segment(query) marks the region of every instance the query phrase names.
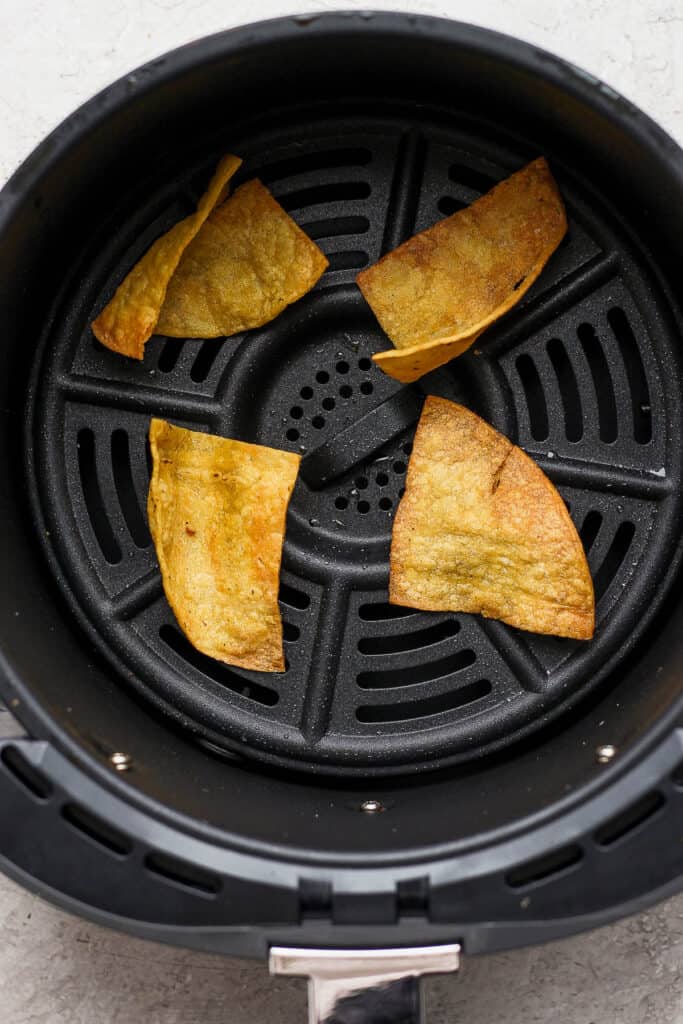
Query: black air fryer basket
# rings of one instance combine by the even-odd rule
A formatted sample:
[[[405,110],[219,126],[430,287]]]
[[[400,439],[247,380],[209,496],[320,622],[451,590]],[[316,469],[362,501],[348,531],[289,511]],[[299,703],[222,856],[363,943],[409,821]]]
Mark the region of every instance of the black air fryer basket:
[[[25,732],[0,742],[0,864],[12,877],[76,912],[143,936],[234,954],[270,957],[274,969],[323,976],[314,1013],[327,1017],[338,973],[356,978],[347,990],[455,964],[458,948],[472,954],[540,941],[607,921],[678,889],[683,862],[681,529],[681,267],[683,263],[683,157],[671,138],[608,87],[540,50],[469,26],[416,16],[359,13],[291,18],[238,29],[185,47],[120,80],[73,115],[29,157],[0,195],[1,533],[5,582],[0,607],[1,693]],[[598,597],[596,639],[588,644],[523,633],[477,616],[417,613],[387,602],[388,547],[424,394],[460,400],[522,446],[557,484],[586,547]],[[164,596],[144,511],[149,477],[148,424],[154,414],[191,427],[304,454],[288,517],[281,590],[287,672],[272,676],[224,666],[196,652],[181,634]],[[466,355],[408,387],[382,375],[369,358],[387,342],[353,280],[357,272],[415,232],[458,209],[539,154],[547,156],[568,208],[570,232],[529,294]],[[258,176],[329,257],[329,269],[313,291],[262,330],[224,341],[152,338],[139,365],[102,348],[88,325],[150,242],[192,209],[219,156],[228,150],[245,158],[238,181]],[[414,985],[395,981],[395,998],[414,1000]]]

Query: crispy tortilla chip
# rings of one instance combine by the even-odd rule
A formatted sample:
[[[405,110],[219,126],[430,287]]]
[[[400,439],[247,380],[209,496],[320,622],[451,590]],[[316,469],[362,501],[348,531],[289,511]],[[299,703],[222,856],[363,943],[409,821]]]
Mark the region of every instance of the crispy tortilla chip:
[[[257,179],[240,186],[226,203],[214,210],[185,252],[169,285],[158,323],[159,333],[177,337],[218,337],[261,326],[272,320],[288,305],[300,298],[313,287],[328,265],[326,257]]]
[[[411,382],[464,352],[486,328],[508,311],[528,290],[563,237],[567,227],[565,211],[559,191],[544,158],[539,158],[505,180],[477,201],[402,244],[371,267],[359,273],[356,282],[396,349],[376,354],[373,359],[386,373],[404,383]]]
[[[148,501],[148,518],[160,565],[166,596],[185,635],[196,649],[220,661],[258,671],[284,671],[282,627],[278,603],[279,575],[287,506],[297,477],[300,457],[295,454],[179,428],[154,418],[149,429],[153,466]]]
[[[594,630],[594,599],[593,586],[583,547],[560,495],[541,469],[522,451],[469,410],[454,403],[431,396],[425,402],[409,464],[405,494],[397,512],[392,535],[390,575],[390,603],[422,609],[480,613],[525,630],[590,640]]]
[[[185,249],[197,233],[213,208],[225,198],[229,181],[242,163],[241,159],[231,154],[222,158],[206,191],[199,202],[196,212],[178,223],[154,243],[121,283],[112,299],[92,324],[93,332],[101,343],[114,351],[139,360],[143,358],[145,344],[155,329],[169,282]]]

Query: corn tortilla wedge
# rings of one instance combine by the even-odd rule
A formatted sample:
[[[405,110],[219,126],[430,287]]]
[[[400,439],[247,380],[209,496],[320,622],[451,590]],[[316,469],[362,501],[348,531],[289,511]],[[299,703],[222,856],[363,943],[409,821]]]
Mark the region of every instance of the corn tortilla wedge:
[[[509,177],[472,204],[408,240],[371,267],[359,273],[356,282],[396,349],[376,353],[373,360],[388,374],[403,383],[411,382],[466,351],[483,331],[511,309],[534,283],[567,230],[566,216],[560,193],[544,158],[539,158]]]
[[[594,632],[594,595],[592,581],[582,544],[560,494],[534,461],[471,411],[447,400],[431,396],[425,401],[408,467],[405,494],[398,509],[392,531],[389,602],[425,610],[479,613],[525,630],[589,640]]]
[[[131,358],[142,360],[146,342],[155,330],[169,282],[187,245],[191,242],[214,207],[225,197],[230,180],[242,163],[241,159],[231,154],[222,158],[206,191],[200,200],[196,212],[177,223],[153,244],[120,284],[111,300],[92,323],[93,333],[105,347]]]
[[[281,672],[285,669],[280,612],[278,602],[279,576],[287,507],[301,461],[298,455],[177,427],[155,418],[149,427],[153,466],[148,499],[148,519],[161,570],[165,593],[183,632],[196,649],[222,662],[258,671]]]
[[[158,332],[169,336],[210,338],[231,335],[269,323],[288,305],[299,299],[313,287],[328,265],[327,258],[258,180],[254,179],[239,187],[227,201],[213,211],[185,251],[169,284],[157,325]]]

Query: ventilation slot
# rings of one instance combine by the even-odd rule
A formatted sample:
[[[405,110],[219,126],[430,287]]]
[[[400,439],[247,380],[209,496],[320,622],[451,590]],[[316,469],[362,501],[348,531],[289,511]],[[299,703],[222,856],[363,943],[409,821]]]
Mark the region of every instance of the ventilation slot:
[[[185,342],[183,339],[169,338],[165,342],[161,351],[157,364],[159,371],[165,373],[169,373],[174,370],[182,352]]]
[[[576,378],[573,367],[562,343],[559,339],[551,339],[547,345],[547,352],[556,375],[563,405],[566,438],[571,442],[579,442],[583,435],[583,412]]]
[[[329,238],[347,235],[356,235],[368,233],[370,226],[370,222],[365,216],[348,216],[315,221],[302,225],[302,228],[311,239]]]
[[[136,546],[141,549],[146,548],[150,543],[148,528],[139,505],[132,474],[128,434],[123,429],[117,429],[111,435],[111,449],[112,467],[115,485],[120,507],[130,534]]]
[[[468,204],[453,197],[449,196],[442,196],[437,203],[437,208],[441,214],[447,217],[466,207]]]
[[[394,722],[426,717],[432,715],[439,715],[468,705],[488,695],[493,688],[488,680],[479,680],[448,693],[410,702],[397,702],[381,705],[364,705],[357,708],[356,716],[359,722],[368,723]]]
[[[198,383],[203,383],[207,379],[216,360],[223,346],[222,341],[215,339],[210,339],[203,342],[190,371],[190,376],[193,382]]]
[[[359,652],[366,655],[384,655],[416,650],[432,645],[454,636],[460,631],[460,624],[453,620],[447,620],[424,629],[403,634],[362,638],[358,643]]]
[[[527,862],[511,870],[506,876],[506,882],[511,888],[516,889],[547,881],[575,866],[580,863],[583,857],[583,851],[578,845],[572,844]]]
[[[397,882],[397,908],[399,917],[408,916],[427,916],[429,904],[429,880],[426,876]]]
[[[542,385],[536,366],[532,358],[527,354],[521,354],[516,361],[516,367],[524,390],[528,411],[531,435],[537,441],[545,441],[548,437],[549,431],[547,407]]]
[[[109,564],[118,564],[122,557],[121,549],[115,537],[107,515],[97,475],[95,441],[94,433],[88,428],[84,428],[79,431],[77,439],[79,469],[84,499],[94,534],[104,557]]]
[[[595,832],[595,840],[601,847],[608,847],[627,836],[644,824],[664,806],[666,798],[658,791],[654,791],[646,795],[612,818]]]
[[[0,759],[8,770],[32,795],[41,800],[47,800],[53,794],[52,786],[44,774],[32,765],[16,747],[9,746],[2,749],[0,753]]]
[[[279,201],[285,210],[290,211],[301,209],[309,206],[340,202],[354,201],[367,199],[371,192],[370,184],[363,182],[343,182],[337,183],[324,184],[291,192],[279,197]]]
[[[337,148],[326,151],[301,155],[271,163],[256,172],[257,176],[264,182],[268,183],[306,173],[322,170],[356,166],[364,166],[371,162],[372,154],[370,150],[360,147]]]
[[[277,704],[279,697],[275,691],[258,683],[247,680],[220,663],[196,650],[176,628],[169,624],[164,624],[159,631],[160,638],[171,650],[205,676],[245,698],[260,704],[271,707]]]
[[[299,897],[302,919],[315,918],[319,919],[330,918],[332,911],[332,885],[328,882],[316,879],[299,879]]]
[[[397,606],[384,602],[363,603],[359,608],[359,617],[365,621],[381,621],[402,618],[416,613],[413,609]]]
[[[652,440],[652,419],[649,390],[646,376],[638,344],[625,312],[620,307],[612,307],[607,314],[607,319],[617,341],[625,367],[631,394],[634,438],[637,444],[646,444]]]
[[[219,878],[188,863],[169,856],[163,853],[149,853],[145,858],[145,865],[148,871],[160,877],[166,881],[203,894],[213,896],[221,890],[221,882]]]
[[[600,567],[594,577],[594,586],[596,602],[604,595],[616,575],[628,552],[635,534],[635,527],[633,523],[627,521],[621,523],[616,532],[606,555]]]
[[[305,593],[287,584],[281,583],[279,593],[279,599],[281,603],[297,610],[304,610],[308,608],[310,604],[310,597]]]
[[[369,257],[366,252],[359,250],[346,250],[327,254],[329,265],[328,271],[362,268],[367,265],[369,261]]]
[[[498,179],[492,178],[486,174],[471,167],[463,164],[451,164],[448,174],[451,181],[473,190],[480,194],[487,192],[496,184]]]
[[[592,376],[598,411],[600,440],[606,443],[613,443],[618,435],[618,425],[616,403],[613,384],[608,363],[593,326],[588,323],[582,323],[577,329],[577,335],[590,370]]]
[[[300,637],[300,632],[299,628],[288,622],[284,621],[283,624],[283,638],[285,642],[292,643],[296,642]]]
[[[597,511],[591,509],[586,516],[579,531],[580,537],[586,553],[588,553],[596,539],[601,527],[603,520],[602,515]]]
[[[458,672],[472,665],[476,659],[474,651],[470,649],[464,649],[446,658],[436,661],[424,663],[416,666],[390,670],[361,672],[357,677],[358,687],[369,689],[408,686],[436,680]]]
[[[84,835],[90,840],[105,848],[110,852],[120,856],[127,856],[132,852],[133,846],[132,842],[129,838],[89,811],[82,807],[75,804],[65,804],[61,810],[62,817],[74,828]]]

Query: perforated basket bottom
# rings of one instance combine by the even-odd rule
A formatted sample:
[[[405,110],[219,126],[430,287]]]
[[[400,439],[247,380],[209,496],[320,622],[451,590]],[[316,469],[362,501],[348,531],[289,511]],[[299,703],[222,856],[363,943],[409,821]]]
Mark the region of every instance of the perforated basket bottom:
[[[37,460],[36,491],[50,530],[43,539],[71,607],[125,682],[215,747],[302,768],[332,772],[412,770],[467,758],[502,745],[545,722],[613,670],[634,643],[663,589],[660,584],[674,557],[680,512],[680,447],[670,425],[678,422],[680,398],[669,313],[645,258],[601,197],[548,153],[571,217],[569,233],[534,289],[472,352],[412,387],[402,387],[376,369],[368,357],[388,345],[354,283],[355,273],[405,238],[475,198],[539,152],[538,147],[487,124],[411,120],[400,112],[379,118],[307,117],[268,133],[226,137],[222,148],[245,156],[242,180],[258,175],[328,256],[331,265],[314,291],[264,329],[226,340],[151,339],[141,365],[115,356],[96,343],[88,325],[125,273],[154,238],[191,209],[219,151],[174,182],[145,182],[94,229],[92,249],[82,256],[42,350],[37,401],[32,411]],[[388,554],[392,521],[402,490],[414,429],[425,392],[462,400],[527,450],[558,485],[585,544],[599,599],[597,637],[590,645],[525,634],[474,616],[416,613],[387,605]],[[151,415],[165,416],[182,425],[305,453],[288,520],[281,593],[288,670],[282,675],[256,674],[221,665],[197,653],[183,637],[164,598],[144,513],[150,468],[146,437]]]

